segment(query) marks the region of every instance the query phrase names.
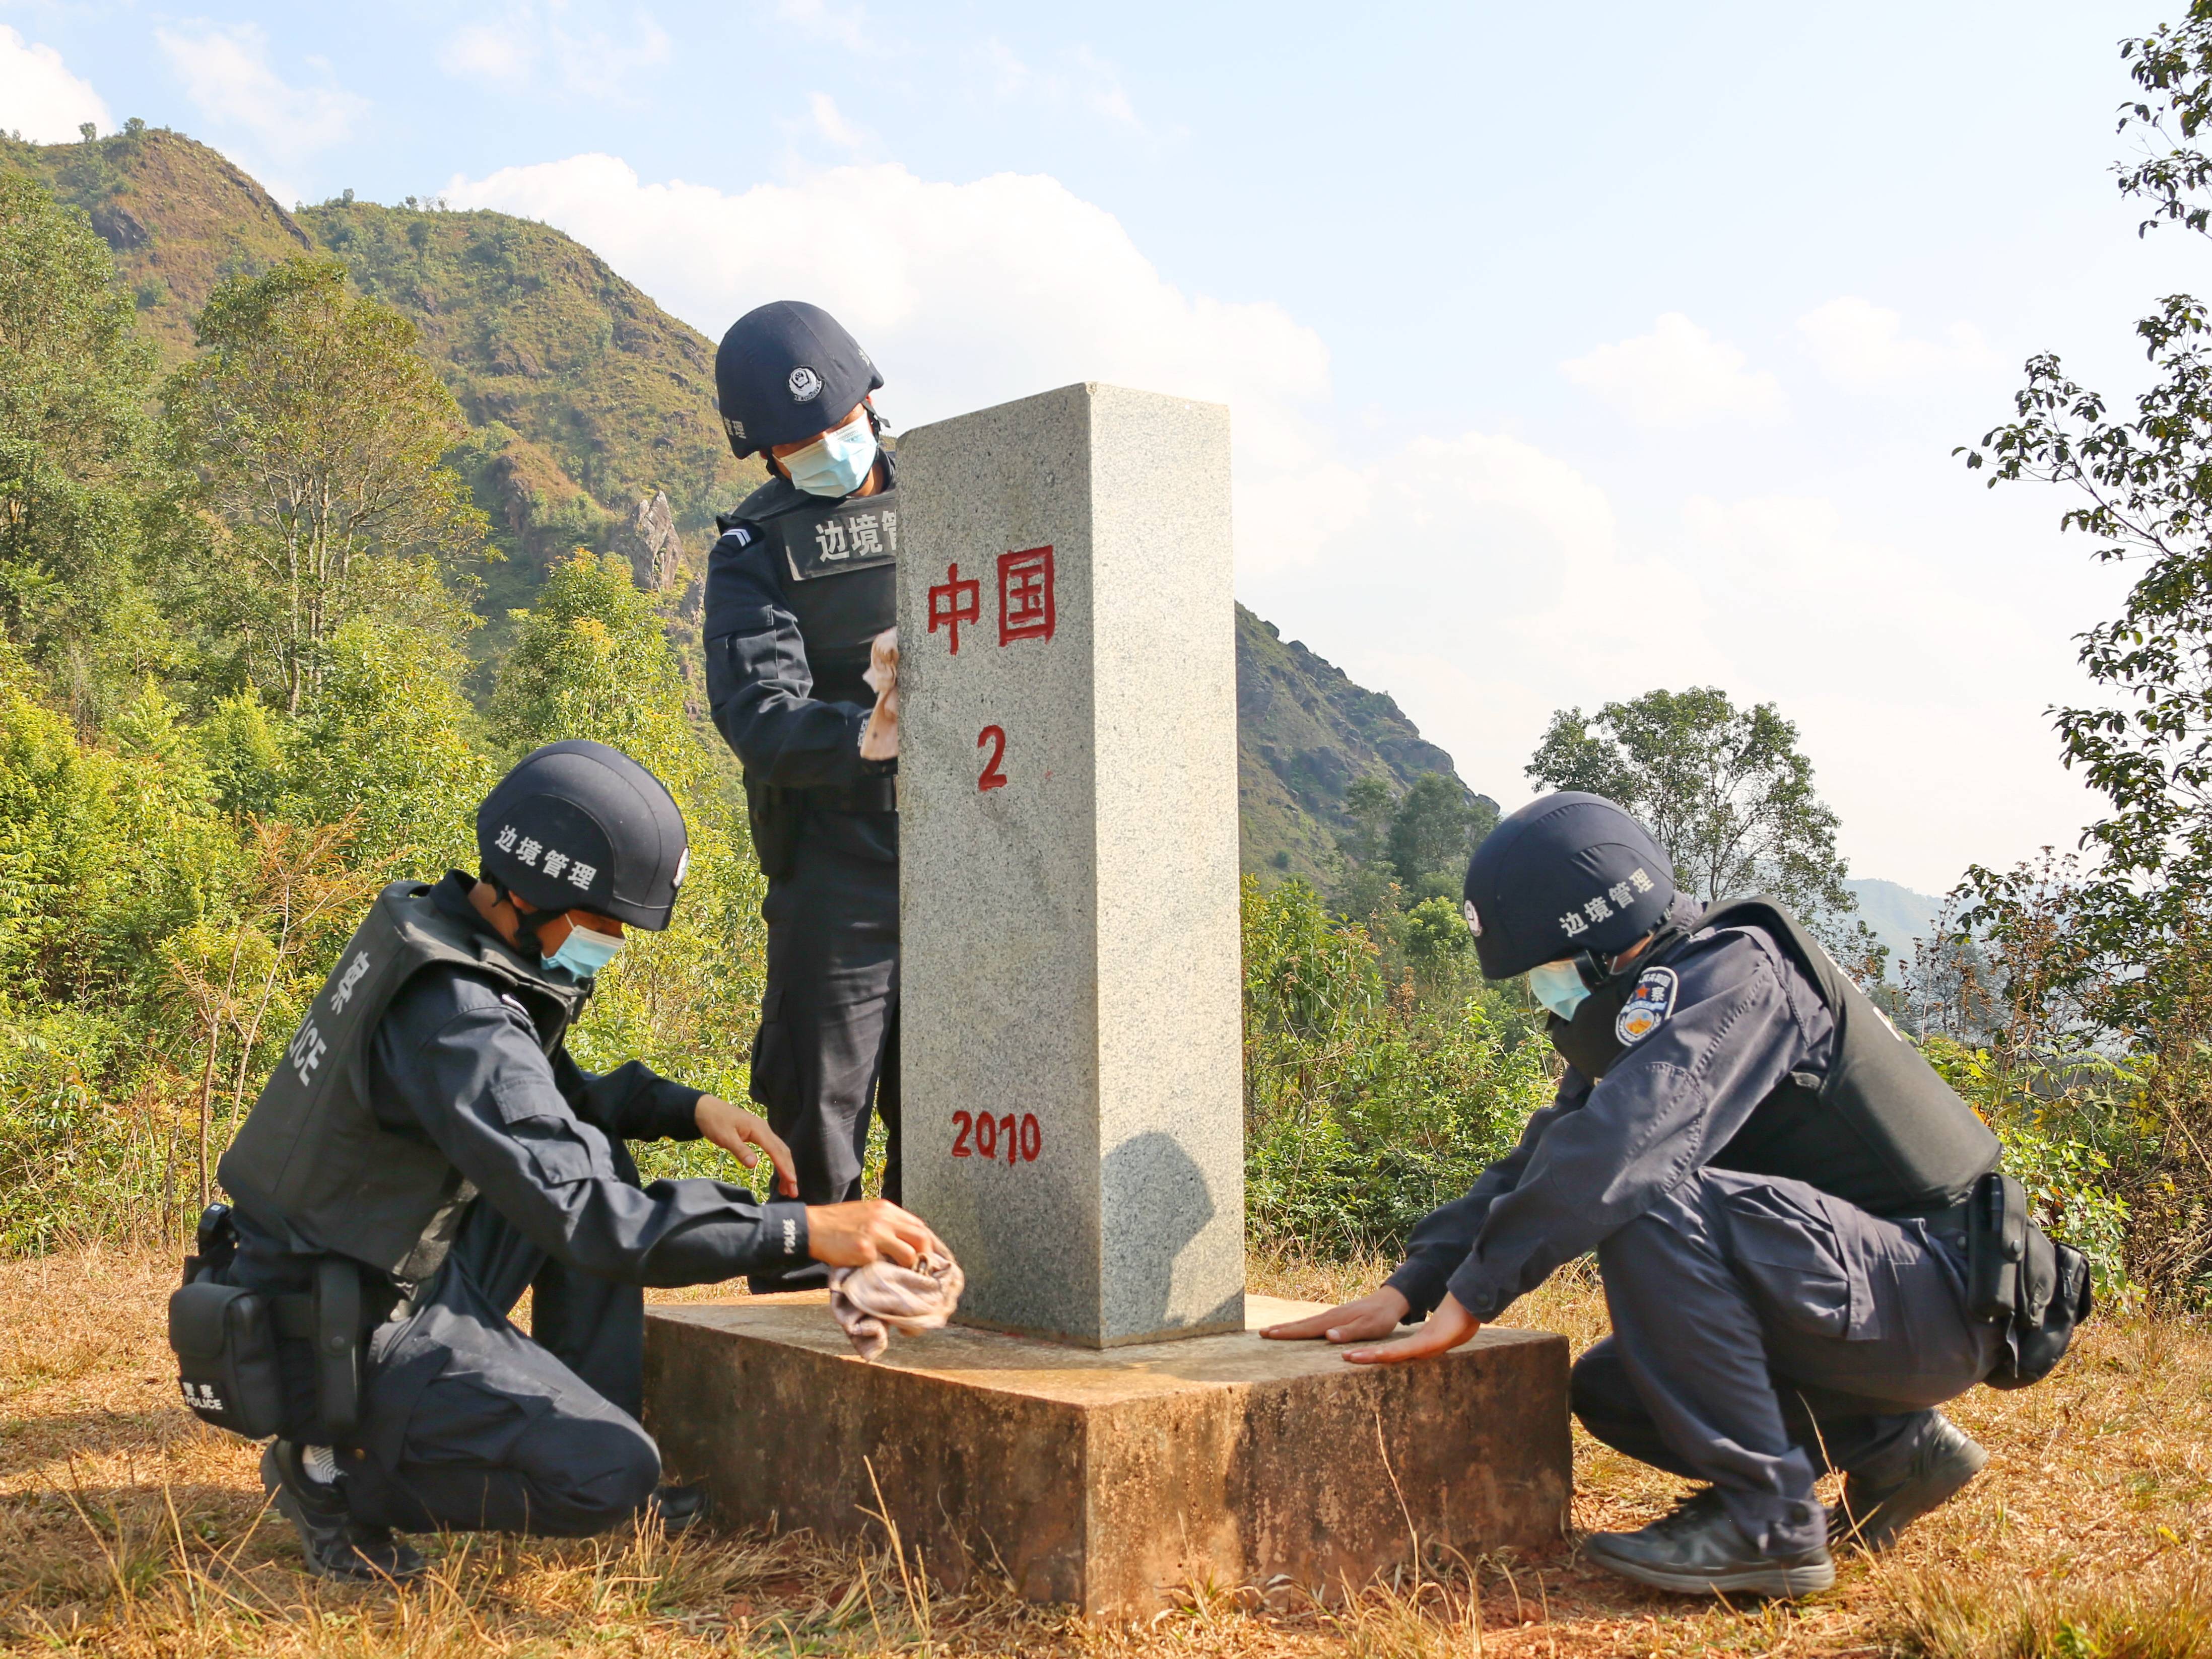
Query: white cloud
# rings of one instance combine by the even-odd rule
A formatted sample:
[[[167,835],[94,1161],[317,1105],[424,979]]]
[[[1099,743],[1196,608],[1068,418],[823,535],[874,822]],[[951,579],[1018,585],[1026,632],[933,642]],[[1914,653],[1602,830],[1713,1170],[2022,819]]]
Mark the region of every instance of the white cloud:
[[[1971,859],[2009,860],[2083,820],[2080,789],[2054,763],[2041,709],[2068,675],[2080,596],[2051,598],[2051,573],[2021,581],[2018,538],[1955,533],[1955,524],[1852,516],[1818,494],[1691,497],[1674,520],[1644,511],[1626,525],[1598,479],[1520,436],[1480,431],[1405,442],[1365,465],[1343,459],[1355,422],[1333,404],[1328,355],[1319,336],[1272,303],[1224,301],[1181,289],[1148,261],[1115,217],[1048,177],[1003,174],[958,184],[924,180],[898,165],[848,165],[733,194],[678,181],[647,184],[616,157],[585,155],[452,184],[453,204],[522,213],[561,226],[713,337],[750,307],[780,297],[816,300],[854,327],[890,378],[879,403],[904,426],[1088,378],[1228,402],[1234,433],[1240,595],[1369,686],[1390,691],[1474,785],[1513,805],[1531,793],[1522,770],[1554,709],[1695,684],[1718,684],[1741,702],[1772,700],[1797,721],[1860,872],[1938,890]],[[1735,353],[1683,323],[1699,359],[1733,389],[1691,406],[1771,412],[1779,402]]]
[[[1559,365],[1564,374],[1644,426],[1684,428],[1723,416],[1767,421],[1782,417],[1786,409],[1780,386],[1771,374],[1747,371],[1745,353],[1711,335],[1680,312],[1661,315],[1650,333],[1598,348]]]
[[[0,24],[0,131],[18,131],[28,141],[46,143],[76,141],[82,124],[90,121],[105,132],[113,125],[107,106],[87,82],[70,73],[58,52],[48,46],[27,42],[14,28]]]
[[[455,206],[494,208],[543,219],[576,235],[641,288],[714,338],[742,312],[775,298],[804,297],[825,306],[854,331],[887,374],[881,406],[908,425],[1082,380],[1099,380],[1229,403],[1237,448],[1238,545],[1249,568],[1307,558],[1328,525],[1354,513],[1366,487],[1313,418],[1331,392],[1328,355],[1318,336],[1271,303],[1228,302],[1180,291],[1141,254],[1116,218],[1046,176],[1000,174],[960,185],[923,180],[899,165],[846,166],[735,194],[678,181],[647,185],[616,157],[586,155],[453,182],[446,193]]]
[[[1471,433],[1409,444],[1366,473],[1366,508],[1330,536],[1312,568],[1258,573],[1241,587],[1247,603],[1336,660],[1358,683],[1393,694],[1428,737],[1451,754],[1463,779],[1513,808],[1535,792],[1522,771],[1555,710],[1701,684],[1718,684],[1740,703],[1773,701],[1798,726],[1822,794],[1840,813],[1855,870],[1940,892],[1974,859],[2004,862],[2067,835],[2087,816],[2081,785],[2058,767],[2043,707],[2069,672],[2064,614],[2079,614],[2079,594],[2050,601],[2051,581],[2002,587],[1936,527],[1861,522],[1820,495],[1691,496],[1674,526],[1650,517],[1623,525],[1598,482],[1517,437]]]
[[[489,85],[514,88],[552,79],[566,90],[605,101],[632,101],[638,74],[666,64],[672,47],[669,35],[650,15],[640,9],[620,28],[574,28],[561,20],[569,13],[559,0],[537,4],[529,0],[510,0],[495,22],[468,24],[447,38],[439,49],[438,64],[448,75]]]
[[[1000,101],[1019,99],[1062,111],[1072,106],[1082,107],[1138,136],[1151,131],[1137,112],[1115,66],[1084,43],[1058,52],[1048,68],[1033,68],[1000,40],[990,37],[968,54],[969,62]]]
[[[810,111],[815,130],[824,138],[842,149],[855,151],[868,148],[870,136],[845,118],[830,94],[817,91],[810,95]]]
[[[775,9],[778,19],[814,39],[860,54],[872,54],[876,51],[873,27],[864,8],[857,4],[836,5],[827,0],[777,0]]]
[[[534,43],[523,33],[512,27],[512,15],[507,24],[469,24],[448,38],[439,49],[439,66],[451,76],[487,82],[511,83],[522,80],[537,57]]]
[[[325,85],[297,88],[284,81],[270,64],[266,34],[255,24],[227,26],[203,26],[191,33],[162,27],[155,32],[159,45],[196,106],[216,126],[248,134],[265,153],[287,159],[331,145],[348,137],[356,120],[369,107],[368,100],[337,86],[324,64]]]
[[[1063,54],[1070,78],[1081,101],[1093,112],[1117,124],[1141,132],[1144,127],[1114,66],[1097,56],[1087,45],[1079,45]]]
[[[1864,391],[1997,367],[1999,361],[1972,326],[1960,323],[1947,330],[1943,343],[1905,337],[1900,314],[1856,296],[1841,296],[1801,317],[1797,325],[1806,345],[1826,377],[1849,390]]]

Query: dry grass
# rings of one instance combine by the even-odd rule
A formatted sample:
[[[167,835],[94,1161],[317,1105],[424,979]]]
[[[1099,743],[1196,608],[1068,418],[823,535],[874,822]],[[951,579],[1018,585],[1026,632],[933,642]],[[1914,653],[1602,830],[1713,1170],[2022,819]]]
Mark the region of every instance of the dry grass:
[[[2147,1321],[2093,1327],[2058,1377],[2022,1395],[1975,1391],[1954,1413],[1996,1455],[1989,1473],[1883,1561],[1849,1560],[1834,1592],[1795,1607],[1723,1607],[1647,1594],[1587,1569],[1565,1548],[1539,1558],[1444,1560],[1346,1605],[1200,1586],[1176,1610],[1139,1628],[1103,1628],[988,1590],[937,1595],[885,1548],[831,1550],[803,1536],[671,1540],[629,1531],[585,1543],[524,1543],[465,1537],[428,1540],[434,1576],[410,1594],[331,1589],[305,1579],[288,1528],[263,1513],[252,1448],[201,1428],[177,1407],[161,1324],[170,1264],[136,1255],[91,1254],[0,1265],[0,1645],[30,1650],[125,1655],[616,1655],[1079,1652],[1103,1659],[1344,1655],[1354,1659],[1707,1652],[2142,1658],[2212,1651],[2212,1338],[2191,1325]],[[1578,1437],[1575,1521],[1580,1528],[1639,1525],[1671,1503],[1681,1486]],[[1255,1289],[1318,1299],[1373,1283],[1373,1266],[1255,1261]],[[1585,1344],[1603,1330],[1601,1307],[1586,1285],[1553,1286],[1516,1316]]]

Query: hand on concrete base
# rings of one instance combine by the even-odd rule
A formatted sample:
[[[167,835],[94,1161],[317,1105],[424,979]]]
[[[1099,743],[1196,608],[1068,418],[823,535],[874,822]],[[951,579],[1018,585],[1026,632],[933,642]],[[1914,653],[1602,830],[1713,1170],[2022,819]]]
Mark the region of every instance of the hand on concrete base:
[[[1423,1324],[1405,1336],[1370,1347],[1352,1348],[1344,1355],[1347,1362],[1362,1364],[1386,1364],[1403,1363],[1439,1355],[1466,1342],[1480,1328],[1480,1322],[1449,1293]]]
[[[1389,1335],[1411,1310],[1405,1295],[1387,1285],[1364,1297],[1304,1319],[1268,1327],[1261,1333],[1265,1338],[1278,1340],[1309,1340],[1324,1338],[1333,1343],[1363,1341]]]
[[[797,1197],[799,1189],[792,1155],[787,1146],[758,1115],[710,1094],[702,1096],[695,1107],[695,1119],[703,1138],[733,1154],[747,1170],[754,1169],[764,1152],[774,1167],[778,1186],[787,1197]]]

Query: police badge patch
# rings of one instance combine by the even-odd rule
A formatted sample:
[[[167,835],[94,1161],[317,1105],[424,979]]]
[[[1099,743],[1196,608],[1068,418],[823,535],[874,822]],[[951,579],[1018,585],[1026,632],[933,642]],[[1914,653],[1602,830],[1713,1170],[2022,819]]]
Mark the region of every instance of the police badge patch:
[[[1673,969],[1656,965],[1644,970],[1615,1018],[1615,1036],[1624,1045],[1633,1045],[1655,1030],[1670,1015],[1680,982]]]

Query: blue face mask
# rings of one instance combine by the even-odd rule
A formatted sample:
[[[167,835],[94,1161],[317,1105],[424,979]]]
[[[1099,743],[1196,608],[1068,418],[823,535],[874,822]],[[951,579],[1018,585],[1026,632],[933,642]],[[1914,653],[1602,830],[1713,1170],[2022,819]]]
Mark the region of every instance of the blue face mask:
[[[1546,963],[1528,971],[1528,979],[1531,992],[1542,1005],[1562,1020],[1571,1020],[1577,1007],[1590,994],[1576,964],[1571,962]]]
[[[573,923],[568,934],[553,955],[540,957],[546,969],[564,969],[578,980],[592,980],[619,953],[626,941],[622,938],[605,934]]]
[[[877,458],[878,446],[872,425],[864,412],[848,425],[830,430],[811,444],[781,459],[780,463],[797,489],[820,496],[836,499],[848,495],[869,476]]]

